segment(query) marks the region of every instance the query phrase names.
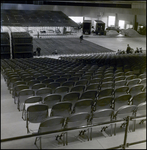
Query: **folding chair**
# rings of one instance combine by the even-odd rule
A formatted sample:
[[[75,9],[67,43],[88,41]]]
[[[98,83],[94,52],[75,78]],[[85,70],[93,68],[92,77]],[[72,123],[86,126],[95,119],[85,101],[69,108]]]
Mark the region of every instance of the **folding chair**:
[[[142,120],[138,123],[141,124],[143,124],[144,121],[146,121],[146,102],[147,101],[143,102],[136,106],[135,114],[136,115],[132,117],[133,123],[133,131],[135,131],[136,125],[136,121],[138,120]]]
[[[82,100],[78,100],[74,105],[73,108],[72,113],[84,112],[88,112],[91,113],[92,112],[93,104],[94,103],[92,99],[80,99]]]
[[[47,95],[52,94],[52,89],[50,88],[44,87],[42,88],[38,88],[40,89],[36,90],[36,96],[41,96],[43,99],[44,102],[44,99]]]
[[[109,108],[102,108],[104,109],[99,109],[93,112],[92,115],[91,120],[92,128],[96,128],[101,127],[101,132],[105,137],[109,136],[106,132],[105,132],[108,127],[111,126],[111,130],[110,135],[111,137],[112,135],[112,124],[110,123],[113,119],[113,115],[114,113],[113,109]],[[92,130],[91,128],[90,139],[92,139]],[[95,126],[98,125],[100,126]]]
[[[63,101],[65,102],[58,102],[56,103],[52,106],[50,116],[62,116],[66,118],[67,117],[71,114],[72,108],[72,103],[68,101]]]
[[[75,137],[77,138],[81,141],[86,141],[84,140],[85,138],[86,137],[89,142],[89,128],[87,125],[89,124],[89,122],[90,114],[87,112],[81,112],[72,114],[68,117],[67,116],[66,122],[65,129],[76,128],[76,132],[78,129],[79,133],[78,136]],[[70,131],[67,131],[66,134],[66,145],[68,145],[68,135]],[[88,127],[83,129],[85,130],[82,130],[82,127]],[[85,132],[88,131],[88,133],[85,135]]]
[[[63,137],[63,141],[62,139],[63,145],[64,147],[65,143],[65,133],[63,132],[64,126],[64,124],[65,118],[61,116],[53,116],[51,117],[50,117],[41,122],[38,129],[38,134],[48,132],[59,131],[56,133],[52,133],[52,135],[61,133],[61,134],[56,136],[56,140],[58,140],[59,137],[61,141],[62,135]],[[38,139],[40,141],[39,144],[39,148],[42,149],[43,145],[42,143],[43,137],[47,136],[45,135],[40,135],[36,137],[34,145],[35,144],[38,148],[37,143]]]
[[[124,94],[128,94],[129,87],[127,86],[123,86],[116,88],[114,91],[114,96],[115,98],[119,96],[120,95]]]
[[[52,82],[48,84],[47,83],[47,87],[52,89],[52,93],[54,93],[55,89],[60,86],[60,83],[58,82]]]
[[[42,83],[37,83],[33,85],[32,86],[32,91],[33,89],[36,95],[36,92],[38,89],[46,87],[46,85]]]
[[[79,92],[70,92],[66,94],[65,94],[62,100],[63,101],[70,101],[72,104],[73,107],[76,101],[77,102],[79,100],[80,94]]]
[[[34,132],[37,128],[38,130],[38,126],[36,129],[34,126],[33,130],[30,126],[30,124],[35,124],[40,123],[46,119],[47,117],[48,119],[48,106],[44,104],[38,104],[30,106],[27,108],[26,115],[26,123],[27,133]]]
[[[140,92],[143,92],[144,85],[142,84],[137,84],[139,85],[135,85],[131,87],[128,91],[128,93],[129,93],[133,96]]]
[[[93,101],[96,100],[97,96],[97,92],[98,94],[97,90],[86,90],[88,91],[84,91],[80,97],[80,99],[89,99],[89,98],[93,100]]]
[[[28,107],[32,105],[38,104],[42,104],[43,103],[42,98],[41,96],[31,96],[29,97],[25,100],[23,104],[22,115],[22,119],[25,120],[26,120],[26,112]]]
[[[134,111],[136,110],[136,106],[134,105],[124,105],[120,107],[119,107],[116,112],[115,112],[113,117],[115,121],[121,121],[118,123],[122,123],[122,122],[124,123],[120,126],[122,127],[124,127],[122,126],[126,124],[126,121],[127,117],[131,117],[130,118],[134,116]],[[116,122],[115,124],[114,131],[114,135],[116,135]]]
[[[35,94],[35,92],[33,90],[29,89],[22,89],[24,90],[20,90],[18,93],[18,98],[17,109],[20,111],[22,111],[23,107],[23,104],[26,99],[31,96],[34,96]]]
[[[54,93],[62,95],[61,96],[61,101],[63,99],[64,95],[68,93],[69,91],[69,87],[65,86],[60,86],[55,89]]]

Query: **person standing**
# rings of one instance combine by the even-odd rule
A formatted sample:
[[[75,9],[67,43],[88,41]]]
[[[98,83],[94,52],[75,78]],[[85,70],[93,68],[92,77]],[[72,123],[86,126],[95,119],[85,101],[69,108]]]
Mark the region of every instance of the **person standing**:
[[[83,35],[81,35],[80,38],[80,43],[81,43],[83,39]]]
[[[40,53],[41,49],[42,48],[38,47],[37,46],[36,51],[38,54],[39,57],[40,55]]]
[[[131,52],[131,48],[128,43],[127,46],[126,53],[128,54],[129,53],[133,53]]]

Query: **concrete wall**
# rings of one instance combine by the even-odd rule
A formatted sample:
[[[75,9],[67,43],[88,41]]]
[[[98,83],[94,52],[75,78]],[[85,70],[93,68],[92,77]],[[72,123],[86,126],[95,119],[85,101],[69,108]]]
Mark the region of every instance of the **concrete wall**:
[[[124,20],[127,22],[125,23],[130,23],[134,24],[134,16],[137,15],[137,20],[138,24],[142,24],[142,25],[146,26],[146,3],[136,3],[132,4],[132,9],[124,8],[117,8],[99,7],[92,7],[74,6],[68,6],[50,5],[41,5],[23,4],[1,4],[1,9],[6,9],[25,10],[46,10],[61,11],[67,15],[70,16],[81,16],[89,18],[92,18],[92,23],[93,25],[93,20],[98,19],[99,19],[105,22],[105,23],[107,27],[108,20],[109,19],[107,19],[109,15],[117,15],[117,20]]]

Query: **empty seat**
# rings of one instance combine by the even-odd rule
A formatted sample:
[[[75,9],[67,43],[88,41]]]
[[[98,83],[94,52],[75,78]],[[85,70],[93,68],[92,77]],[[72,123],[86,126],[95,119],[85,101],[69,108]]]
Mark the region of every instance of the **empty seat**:
[[[71,114],[72,108],[72,103],[67,101],[63,101],[65,102],[58,102],[56,103],[52,106],[50,116],[62,116],[66,118],[67,117]]]
[[[127,117],[133,117],[134,115],[134,111],[136,110],[136,106],[134,105],[124,105],[120,107],[119,107],[116,112],[115,112],[113,117],[115,121],[120,120],[118,121],[123,121],[118,123],[120,123],[124,122],[125,124],[126,122]],[[114,131],[114,135],[116,135],[116,123],[115,124]]]
[[[26,120],[26,113],[27,109],[29,106],[37,104],[41,104],[43,101],[42,102],[42,97],[40,96],[31,96],[27,98],[26,99],[23,104],[22,115],[22,119],[25,120]]]
[[[75,101],[76,103],[78,99],[79,101],[80,93],[79,92],[70,92],[66,94],[65,94],[62,100],[63,101],[70,101],[72,103],[72,107],[75,103]]]
[[[68,80],[66,79],[68,78],[62,77],[55,80],[57,81],[55,82],[59,82],[60,84],[61,85]]]
[[[83,99],[79,100],[74,104],[72,113],[85,112],[91,113],[92,111],[93,104],[93,100],[91,99]]]
[[[52,89],[47,87],[43,87],[45,88],[40,88],[37,90],[36,91],[36,96],[41,96],[43,99],[44,101],[44,97],[45,97],[50,94],[52,94]]]
[[[137,94],[138,93],[143,91],[144,85],[142,84],[137,84],[139,85],[135,85],[130,88],[128,92],[133,96]]]
[[[84,79],[77,81],[75,85],[85,85],[86,86],[88,82],[88,80]]]
[[[101,82],[103,83],[99,86],[99,90],[102,90],[108,88],[113,88],[114,86],[114,85],[113,81],[109,81],[107,82]]]
[[[23,110],[23,104],[28,97],[36,95],[35,94],[35,93],[33,90],[29,89],[22,89],[24,90],[20,90],[18,93],[18,99],[17,108],[20,112],[21,111]]]
[[[81,96],[80,95],[80,99],[89,99],[89,98],[93,100],[93,101],[96,100],[97,96],[97,92],[98,94],[97,90],[88,90],[84,92],[83,92]]]
[[[100,125],[101,129],[101,132],[105,131],[106,128],[108,128],[108,126],[111,126],[111,133],[110,133],[112,136],[112,125],[109,123],[112,121],[113,113],[114,113],[113,109],[109,108],[110,109],[107,108],[103,109],[99,109],[93,112],[92,115],[92,119],[91,119],[92,121],[91,122],[93,127],[91,128],[97,128],[99,127],[94,125]],[[90,133],[90,137],[92,140],[92,133]]]
[[[54,93],[55,89],[60,86],[60,83],[58,82],[52,82],[48,84],[47,83],[47,87],[52,89],[52,93]]]
[[[112,105],[114,98],[113,96],[105,96],[107,97],[102,97],[95,101],[94,108],[94,110],[105,109],[106,109],[109,108],[107,109],[112,108]]]
[[[127,82],[126,80],[119,80],[121,81],[117,81],[114,83],[114,87],[115,89],[119,87],[124,86],[128,83]]]
[[[69,87],[65,86],[60,86],[55,89],[54,93],[59,94],[60,94],[62,98],[60,99],[62,100],[65,94],[69,92]]]
[[[39,135],[41,133],[49,132],[50,131],[61,131],[61,133],[64,137],[64,133],[63,135],[62,132],[64,128],[64,124],[65,118],[61,116],[54,116],[50,117],[40,123],[38,130]],[[42,149],[43,147],[42,141],[45,136],[41,135],[39,137],[38,135],[35,139],[35,143],[33,144],[37,145],[37,141],[39,140],[40,141],[39,148]],[[63,137],[63,145],[65,145],[65,140],[64,142],[65,137],[64,139]],[[53,136],[53,132],[51,135]],[[59,135],[60,132],[58,132]],[[55,134],[57,134],[56,132]],[[57,140],[57,137],[56,138]]]
[[[85,89],[85,86],[83,85],[78,85],[73,87],[72,87],[70,91],[71,92],[80,92],[81,95],[84,91]]]
[[[24,89],[29,89],[29,86],[25,85],[17,85],[16,87],[15,85],[13,92],[12,91],[12,96],[14,99],[14,100],[15,105],[18,101],[18,95],[19,91],[20,91]]]
[[[134,79],[132,79],[127,82],[127,85],[130,89],[130,87],[140,83],[142,81],[138,78]]]
[[[114,97],[117,97],[123,94],[128,94],[129,87],[127,86],[120,86],[122,87],[117,87],[114,91]]]
[[[140,92],[138,93],[132,97],[131,102],[132,105],[137,105],[141,103],[146,101],[146,93],[144,92]]]
[[[89,139],[89,129],[87,125],[89,124],[90,114],[87,112],[81,112],[77,113],[71,114],[68,118],[67,117],[65,129],[76,128],[77,128],[78,131],[78,127],[80,131],[79,135],[76,136],[78,137],[82,135],[84,135],[84,134],[86,131],[87,129],[88,132],[86,136],[88,141]],[[70,134],[70,132],[66,132],[66,145],[68,145],[68,134]],[[82,130],[79,128],[84,126],[88,128],[83,128],[86,130]]]
[[[36,95],[36,92],[38,89],[46,87],[47,86],[43,83],[37,83],[33,85],[32,86],[32,91],[33,89]]]
[[[38,104],[30,106],[27,108],[26,115],[26,123],[27,133],[33,132],[37,130],[38,128],[38,127],[34,129],[30,128],[30,124],[35,124],[40,123],[46,119],[47,117],[48,119],[48,106],[44,104]]]
[[[62,86],[66,86],[69,87],[70,91],[71,89],[75,84],[75,82],[73,81],[67,81],[63,83]]]
[[[89,90],[97,90],[98,91],[100,85],[98,84],[100,83],[92,83],[88,85],[87,84],[86,91]]]
[[[32,86],[37,83],[40,83],[40,81],[35,79],[36,80],[29,80],[31,81],[27,82],[27,84],[31,90],[32,88]]]
[[[98,94],[98,98],[104,97],[107,96],[114,96],[114,89],[112,88],[108,88],[101,90]]]
[[[46,85],[52,82],[54,82],[54,80],[50,78],[42,80],[42,83],[46,84]]]
[[[135,131],[136,125],[136,120],[142,120],[138,123],[141,124],[146,120],[146,102],[147,101],[143,102],[137,105],[136,107],[135,114],[132,118],[134,119],[132,119],[133,121],[133,131]]]
[[[129,94],[124,94],[117,96],[114,100],[114,107],[113,105],[114,110],[116,110],[120,107],[124,105],[129,105],[131,100],[131,97],[133,97]]]

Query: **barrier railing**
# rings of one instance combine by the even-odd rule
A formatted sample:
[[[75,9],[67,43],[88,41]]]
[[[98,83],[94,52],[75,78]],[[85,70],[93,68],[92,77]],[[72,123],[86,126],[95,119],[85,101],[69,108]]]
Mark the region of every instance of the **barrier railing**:
[[[124,122],[126,122],[126,126],[125,131],[123,143],[122,145],[119,145],[115,147],[107,148],[108,149],[115,149],[120,148],[125,149],[125,148],[130,146],[132,145],[139,144],[145,142],[146,142],[146,140],[136,141],[138,142],[127,143],[127,139],[129,126],[129,121],[130,123],[131,119],[129,115],[126,120],[122,120],[112,121],[96,125],[90,125],[79,127],[69,128],[65,128],[61,130],[51,131],[39,133],[35,132],[37,133],[33,133],[31,134],[25,135],[14,137],[3,139],[1,139],[1,142],[6,142],[10,141],[23,139],[27,138],[36,137],[41,135],[54,134],[52,133],[66,132],[75,130],[79,129],[83,130],[82,129],[90,128],[103,125],[110,124],[110,125],[112,124],[119,123],[123,121]],[[90,132],[90,139],[89,137],[88,141],[89,139],[92,140],[92,135]],[[67,138],[66,140],[66,146],[67,144]]]

